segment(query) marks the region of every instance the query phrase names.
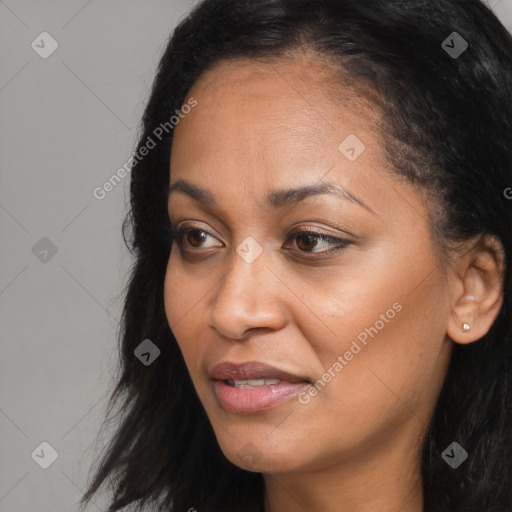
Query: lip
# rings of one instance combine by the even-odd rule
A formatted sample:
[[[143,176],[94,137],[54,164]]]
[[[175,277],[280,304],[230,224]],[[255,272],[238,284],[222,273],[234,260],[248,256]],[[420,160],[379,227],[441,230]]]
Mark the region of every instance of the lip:
[[[256,361],[251,361],[240,363],[225,361],[214,366],[210,372],[210,377],[216,380],[243,380],[260,378],[273,379],[278,379],[294,383],[301,382],[309,382],[306,377],[298,376],[272,366]]]
[[[213,391],[219,405],[224,409],[230,412],[241,413],[254,413],[270,409],[298,395],[303,388],[309,384],[308,379],[260,362],[253,361],[238,363],[227,361],[218,364],[213,367],[209,374],[213,381]],[[248,380],[251,379],[278,379],[282,382],[260,387],[256,389],[241,389],[228,384],[227,380]]]

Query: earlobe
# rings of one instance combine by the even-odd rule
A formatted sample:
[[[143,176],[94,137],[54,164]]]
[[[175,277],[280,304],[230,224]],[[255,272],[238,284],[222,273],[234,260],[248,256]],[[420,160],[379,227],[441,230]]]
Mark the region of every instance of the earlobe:
[[[459,262],[459,274],[456,279],[459,292],[455,300],[447,327],[447,335],[455,342],[461,344],[467,344],[478,340],[487,334],[495,320],[503,303],[504,253],[502,245],[497,238],[490,235],[483,235],[477,242],[470,251],[461,256]]]
[[[447,329],[447,334],[454,342],[462,344],[470,343],[479,339],[486,333],[482,331],[482,326],[477,319],[479,308],[477,300],[468,299],[467,297],[463,297],[461,301],[453,308],[452,315],[449,321]]]

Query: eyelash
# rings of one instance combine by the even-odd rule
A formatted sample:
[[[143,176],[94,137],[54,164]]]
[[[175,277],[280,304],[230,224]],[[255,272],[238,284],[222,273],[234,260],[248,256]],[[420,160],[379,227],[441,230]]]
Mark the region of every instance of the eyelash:
[[[330,255],[339,252],[349,246],[351,243],[350,241],[322,233],[313,231],[308,229],[296,230],[291,233],[286,240],[286,244],[293,240],[303,236],[311,236],[325,242],[329,242],[337,245],[330,249],[322,251],[297,251],[303,254],[318,254],[324,256]],[[183,240],[184,236],[190,233],[202,233],[214,238],[208,231],[192,226],[185,226],[178,229],[174,229],[170,228],[171,241],[175,239],[179,247],[183,250]],[[194,252],[198,252],[202,249],[190,249]]]

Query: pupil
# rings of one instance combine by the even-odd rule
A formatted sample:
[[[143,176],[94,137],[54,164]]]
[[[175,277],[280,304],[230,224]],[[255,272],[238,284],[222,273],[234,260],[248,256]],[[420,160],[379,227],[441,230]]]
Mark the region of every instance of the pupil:
[[[306,244],[302,244],[298,243],[299,247],[302,245],[302,249],[311,249],[315,247],[316,245],[316,235],[310,234],[306,234],[298,237],[298,241],[302,240],[306,240]],[[303,246],[306,245],[306,247]]]
[[[206,237],[205,233],[198,231],[190,233],[189,234],[189,241],[190,243],[190,239],[194,239],[195,238],[196,240],[200,238],[201,239],[198,244],[191,243],[192,246],[197,246],[201,245],[201,243],[205,241]]]

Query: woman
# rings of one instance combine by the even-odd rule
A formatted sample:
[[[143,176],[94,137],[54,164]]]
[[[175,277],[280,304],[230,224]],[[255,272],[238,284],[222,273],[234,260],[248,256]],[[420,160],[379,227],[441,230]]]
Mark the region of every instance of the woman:
[[[122,336],[123,372],[112,397],[123,420],[83,500],[85,504],[107,480],[115,491],[109,511],[147,506],[160,510],[210,512],[365,511],[512,511],[511,338],[512,203],[508,191],[512,185],[512,38],[491,11],[479,0],[314,0],[205,0],[176,28],[163,55],[145,113],[131,179],[131,211],[124,226],[133,230],[128,244],[136,259],[125,301]]]

